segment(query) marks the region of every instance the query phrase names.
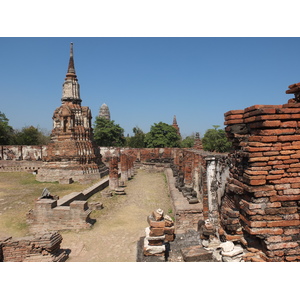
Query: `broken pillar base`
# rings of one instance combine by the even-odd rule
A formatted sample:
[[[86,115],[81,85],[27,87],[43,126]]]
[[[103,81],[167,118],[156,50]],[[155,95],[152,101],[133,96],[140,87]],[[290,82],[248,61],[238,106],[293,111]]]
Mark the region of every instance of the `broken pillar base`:
[[[99,210],[103,209],[103,203],[99,202],[92,202],[88,203],[89,208],[92,210]]]
[[[119,187],[115,189],[114,192],[115,195],[125,195],[126,193],[124,188],[121,188]]]
[[[189,204],[194,204],[199,203],[199,200],[197,198],[193,197],[187,197],[188,199]]]
[[[103,191],[101,192],[101,196],[104,198],[109,198],[113,196],[113,194],[111,190],[107,190],[109,191]]]

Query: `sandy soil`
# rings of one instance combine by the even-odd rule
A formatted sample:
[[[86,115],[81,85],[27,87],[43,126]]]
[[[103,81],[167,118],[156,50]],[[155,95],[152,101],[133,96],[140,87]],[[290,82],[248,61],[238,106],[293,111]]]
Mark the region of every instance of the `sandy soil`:
[[[148,225],[147,221],[147,217],[155,209],[159,208],[163,209],[166,214],[173,216],[172,209],[165,177],[164,173],[150,173],[140,169],[133,179],[127,182],[127,186],[125,187],[126,195],[112,197],[106,199],[97,194],[92,197],[91,201],[100,201],[104,204],[104,208],[100,211],[96,211],[92,213],[91,217],[97,220],[91,230],[84,230],[77,232],[62,232],[63,240],[61,248],[71,250],[68,262],[136,262],[137,241],[145,234],[145,229]]]

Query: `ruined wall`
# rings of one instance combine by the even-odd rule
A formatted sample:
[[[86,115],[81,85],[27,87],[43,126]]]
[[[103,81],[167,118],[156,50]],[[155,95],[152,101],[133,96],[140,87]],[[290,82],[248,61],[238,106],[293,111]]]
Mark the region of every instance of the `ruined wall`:
[[[87,201],[79,200],[75,200],[67,205],[58,205],[58,200],[50,199],[36,199],[34,209],[30,211],[27,215],[27,222],[29,223],[31,232],[37,232],[58,230],[71,229],[85,229],[90,227],[91,225],[89,217],[91,210],[88,208]]]
[[[32,145],[34,146],[22,145],[0,145],[0,159],[3,160],[20,160],[35,161],[39,161],[43,159],[47,154],[47,146],[43,145],[43,146]]]
[[[300,220],[299,215],[300,193],[300,103],[290,100],[288,104],[274,106],[270,105],[255,105],[242,110],[230,111],[225,114],[226,131],[229,138],[233,143],[235,151],[230,154],[231,165],[230,172],[230,178],[226,188],[226,194],[223,201],[221,212],[221,223],[228,239],[241,241],[249,248],[254,248],[260,250],[260,254],[263,259],[269,261],[300,261],[300,255]]]
[[[67,251],[60,249],[60,245],[62,241],[62,237],[59,233],[55,232],[50,233],[46,233],[34,236],[29,236],[21,238],[11,238],[11,237],[0,240],[0,261],[7,262],[56,262],[65,261],[68,257]]]
[[[227,158],[227,154],[214,154],[199,150],[177,149],[172,167],[174,176],[176,177],[176,181],[175,185],[185,198],[189,205],[183,211],[182,216],[178,216],[178,221],[183,220],[182,222],[193,215],[186,216],[186,211],[188,211],[199,203],[201,207],[197,214],[198,221],[209,219],[214,225],[219,226],[219,212],[221,204],[221,199],[225,191],[226,180],[229,175],[229,162]],[[195,220],[193,220],[193,228],[196,228]]]
[[[17,146],[12,145],[10,146],[0,145],[0,172],[36,172],[41,168],[43,164],[42,160],[45,155],[47,155],[47,146],[27,146],[23,145]]]

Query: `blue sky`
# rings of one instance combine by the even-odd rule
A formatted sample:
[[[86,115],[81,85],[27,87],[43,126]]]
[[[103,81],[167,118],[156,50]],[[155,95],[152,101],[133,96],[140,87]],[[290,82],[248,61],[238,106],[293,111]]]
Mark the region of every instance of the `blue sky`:
[[[199,131],[202,137],[206,130],[215,125],[223,126],[225,112],[234,109],[242,109],[255,104],[284,104],[291,96],[284,94],[289,85],[300,81],[299,60],[300,38],[267,38],[165,37],[110,37],[32,38],[9,38],[1,37],[0,42],[0,111],[4,112],[10,121],[10,125],[16,128],[32,125],[48,130],[52,130],[52,113],[61,103],[62,88],[68,64],[70,42],[74,42],[74,52],[75,66],[81,90],[82,105],[91,107],[94,120],[103,102],[109,106],[112,119],[124,129],[126,134],[132,134],[132,127],[139,126],[145,133],[150,130],[151,125],[160,121],[171,124],[175,114],[183,137]]]

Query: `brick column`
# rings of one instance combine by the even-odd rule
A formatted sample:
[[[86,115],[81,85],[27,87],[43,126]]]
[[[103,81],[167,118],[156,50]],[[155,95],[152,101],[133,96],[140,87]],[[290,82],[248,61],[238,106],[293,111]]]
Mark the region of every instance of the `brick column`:
[[[230,156],[231,160],[230,177],[226,188],[226,192],[221,209],[221,222],[229,237],[243,234],[244,243],[249,247],[254,247],[261,250],[261,257],[268,261],[300,261],[300,235],[298,206],[300,202],[300,133],[299,129],[300,123],[300,103],[292,99],[285,105],[255,105],[244,110],[230,111],[225,114],[225,122],[227,135],[233,143],[235,150]]]
[[[192,177],[193,161],[193,157],[194,157],[193,153],[189,152],[190,151],[185,151],[184,156],[184,162],[183,166],[184,170],[184,182],[185,186],[192,187],[193,182]]]
[[[120,156],[121,172],[121,180],[125,182],[128,181],[128,155],[127,155],[123,153],[121,153]]]
[[[109,188],[112,190],[114,190],[119,187],[118,167],[118,156],[111,156],[109,159]]]

